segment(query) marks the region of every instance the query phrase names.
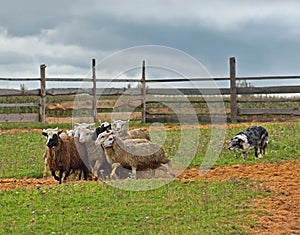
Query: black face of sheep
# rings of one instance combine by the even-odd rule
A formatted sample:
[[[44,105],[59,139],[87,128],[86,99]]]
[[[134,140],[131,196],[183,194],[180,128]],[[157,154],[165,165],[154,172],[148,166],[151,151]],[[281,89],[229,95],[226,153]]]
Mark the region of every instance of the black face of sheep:
[[[97,127],[94,133],[93,134],[92,140],[96,141],[95,140],[97,139],[98,135],[108,130],[111,130],[111,124],[109,123],[102,123],[101,126]]]
[[[58,133],[54,133],[50,132],[49,133],[45,132],[41,133],[48,138],[47,139],[46,145],[50,148],[55,147],[53,146],[57,146],[58,142],[59,135],[64,131],[59,131]]]

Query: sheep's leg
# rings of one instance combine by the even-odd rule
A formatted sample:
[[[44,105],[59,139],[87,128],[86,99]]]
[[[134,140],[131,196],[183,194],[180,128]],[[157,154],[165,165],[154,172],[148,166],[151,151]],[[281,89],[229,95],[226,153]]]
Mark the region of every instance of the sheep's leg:
[[[64,180],[67,180],[67,177],[70,175],[71,169],[70,169],[66,171],[64,178]]]
[[[62,182],[62,180],[63,172],[65,171],[61,170],[59,172],[59,184],[63,183]]]
[[[86,167],[83,171],[83,176],[84,180],[87,180],[88,175],[89,171]]]
[[[136,170],[137,172],[137,167],[133,166],[131,166],[132,170],[132,177],[133,179],[137,179],[137,175]]]
[[[47,177],[48,174],[47,169],[47,165],[45,163],[44,168],[43,176],[44,178]]]
[[[55,171],[52,170],[51,173],[55,180],[59,181],[59,177],[57,176],[56,175]]]
[[[115,172],[116,170],[120,165],[120,163],[113,163],[112,166],[112,170],[110,176],[111,178],[116,177],[114,178],[118,178],[118,177]]]
[[[99,171],[101,165],[101,161],[99,160],[98,159],[95,163],[93,169],[92,167],[93,170],[92,171],[93,175],[97,177],[98,178],[100,178]]]
[[[48,173],[47,168],[48,170],[47,163],[47,148],[43,156],[44,160],[44,169],[43,176],[44,178],[47,177]]]
[[[79,170],[78,176],[78,180],[81,180],[82,172],[82,170]]]
[[[43,176],[44,178],[47,177],[48,173],[47,172],[47,159],[48,158],[44,157],[44,169]]]

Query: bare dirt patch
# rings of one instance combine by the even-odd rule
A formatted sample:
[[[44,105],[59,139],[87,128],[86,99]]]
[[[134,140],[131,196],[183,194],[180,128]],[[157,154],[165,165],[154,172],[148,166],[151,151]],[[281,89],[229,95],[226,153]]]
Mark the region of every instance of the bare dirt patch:
[[[192,168],[185,171],[178,177],[178,179],[185,182],[193,180],[197,180],[204,179],[222,181],[233,179],[243,179],[248,178],[259,182],[264,187],[269,188],[272,196],[261,199],[256,199],[253,203],[253,208],[256,210],[263,211],[264,216],[252,215],[260,223],[253,228],[248,228],[249,233],[254,234],[300,234],[300,159],[297,161],[285,162],[280,164],[278,163],[261,163],[245,165],[247,164],[219,167],[217,167],[211,170],[206,174],[201,176],[198,168]]]

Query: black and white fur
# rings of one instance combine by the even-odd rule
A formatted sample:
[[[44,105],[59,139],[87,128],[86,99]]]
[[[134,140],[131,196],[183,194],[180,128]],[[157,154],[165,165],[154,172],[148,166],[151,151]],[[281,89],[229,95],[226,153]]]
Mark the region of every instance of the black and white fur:
[[[252,126],[245,130],[246,131],[239,132],[236,136],[231,139],[231,145],[227,148],[231,151],[236,149],[241,152],[244,160],[245,160],[247,156],[247,152],[251,149],[255,148],[255,157],[257,158],[261,158],[263,154],[264,155],[265,155],[265,151],[268,144],[268,133],[266,129],[264,127],[260,126]],[[260,153],[258,156],[258,148]]]

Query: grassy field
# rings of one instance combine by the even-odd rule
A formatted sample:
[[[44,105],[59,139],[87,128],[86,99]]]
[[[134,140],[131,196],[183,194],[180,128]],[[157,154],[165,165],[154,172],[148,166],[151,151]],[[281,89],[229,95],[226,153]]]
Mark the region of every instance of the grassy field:
[[[28,133],[0,133],[0,138],[1,142],[0,149],[0,178],[14,177],[18,178],[23,177],[42,177],[43,169],[43,161],[42,157],[45,146],[45,138],[41,133],[43,128],[54,127],[58,126],[63,129],[71,128],[71,125],[48,125],[36,124],[36,128],[41,129],[40,133],[36,132]],[[254,155],[253,151],[249,153],[246,161],[244,162],[238,152],[231,152],[227,150],[228,141],[237,133],[246,127],[240,127],[228,128],[226,131],[226,141],[222,147],[222,151],[214,165],[228,165],[244,163],[264,162],[278,162],[284,160],[290,160],[300,156],[300,147],[299,143],[300,135],[300,122],[293,122],[291,123],[285,123],[275,124],[269,123],[263,124],[269,132],[269,144],[266,157],[258,160],[254,159]],[[189,166],[192,167],[200,167],[205,156],[210,139],[211,129],[199,129],[199,141],[196,153]],[[171,157],[177,152],[180,139],[181,131],[177,130],[167,130],[166,133],[167,136],[164,145],[167,155]],[[186,152],[195,147],[193,142],[188,142],[184,149]],[[14,127],[13,123],[2,124],[2,129],[8,129]],[[153,131],[154,136],[159,136],[161,131]],[[35,124],[31,124],[31,126],[27,124],[28,129],[33,128]],[[17,124],[21,127],[26,124]]]
[[[252,214],[259,214],[263,212],[251,210],[251,200],[268,196],[270,191],[259,187],[257,183],[249,180],[238,180],[234,179],[226,182],[201,181],[186,183],[175,181],[153,190],[147,191],[126,191],[97,182],[78,182],[70,184],[65,184],[51,188],[21,189],[6,191],[0,191],[1,198],[0,205],[0,234],[142,234],[246,234],[246,228],[255,226],[257,222],[247,215]],[[18,133],[0,132],[0,178],[12,177],[17,178],[29,177],[40,178],[43,172],[43,155],[45,138],[39,133]],[[291,123],[267,123],[263,125],[268,129],[270,137],[267,156],[258,160],[254,160],[254,152],[250,153],[247,160],[243,161],[239,155],[226,149],[228,143],[224,144],[222,151],[215,165],[247,164],[257,162],[277,162],[294,159],[300,156],[300,121]],[[199,129],[200,139],[195,157],[189,166],[198,168],[202,164],[210,137],[211,129]],[[180,137],[180,130],[168,130],[164,146],[169,156],[175,153]],[[42,129],[55,125],[29,124],[1,124],[1,130],[6,130],[17,127],[35,128]],[[234,135],[246,127],[240,126],[227,128],[226,135],[227,142]],[[129,184],[143,184],[144,179],[136,182],[131,181],[123,182]],[[72,125],[59,125],[60,128],[67,129]],[[186,146],[187,149],[193,146]]]
[[[252,199],[266,196],[268,192],[253,189],[252,182],[235,180],[221,183],[199,181],[187,184],[175,181],[158,189],[147,191],[132,192],[106,186],[96,182],[89,182],[58,186],[54,188],[25,190],[1,191],[0,212],[0,234],[6,234],[246,234],[245,227],[254,227],[256,222],[246,217],[250,213],[261,213],[250,211],[250,203]]]

